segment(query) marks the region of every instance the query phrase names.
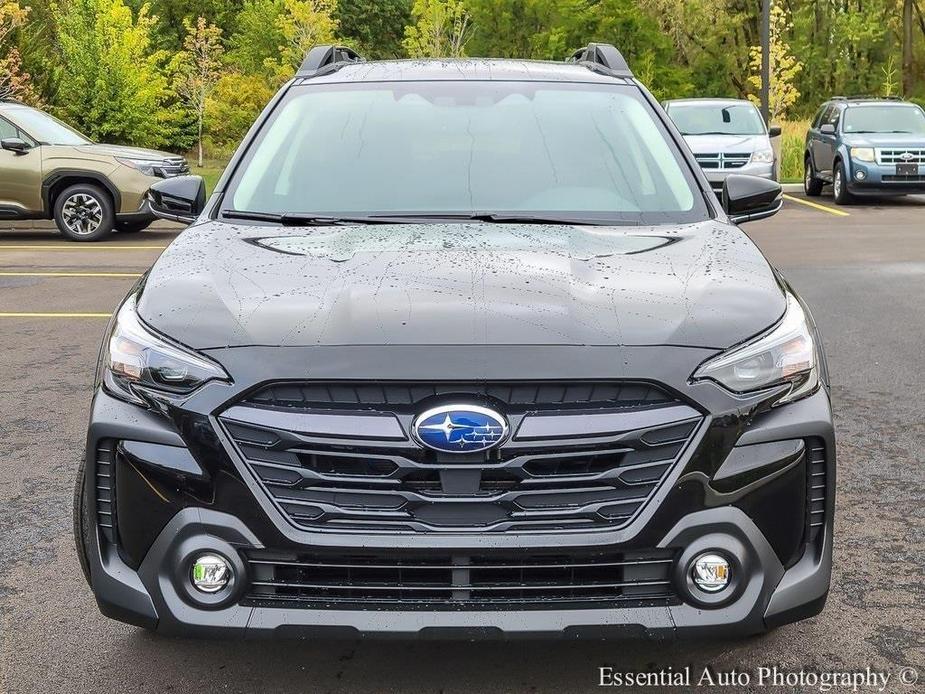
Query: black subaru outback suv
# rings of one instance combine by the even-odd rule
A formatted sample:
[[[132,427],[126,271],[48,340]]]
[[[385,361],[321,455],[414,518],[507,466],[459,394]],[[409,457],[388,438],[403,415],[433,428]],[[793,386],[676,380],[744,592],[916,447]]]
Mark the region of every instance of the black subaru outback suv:
[[[200,178],[183,177],[156,183],[149,198],[158,215],[191,222],[120,305],[104,340],[87,441],[76,489],[76,535],[79,556],[103,614],[165,633],[300,636],[366,635],[525,636],[748,634],[810,616],[822,610],[830,582],[835,454],[826,368],[819,339],[807,307],[735,224],[775,213],[781,204],[777,183],[730,175],[720,204],[677,131],[613,46],[591,44],[565,63],[479,60],[366,63],[345,48],[317,47],[256,122],[208,202]]]

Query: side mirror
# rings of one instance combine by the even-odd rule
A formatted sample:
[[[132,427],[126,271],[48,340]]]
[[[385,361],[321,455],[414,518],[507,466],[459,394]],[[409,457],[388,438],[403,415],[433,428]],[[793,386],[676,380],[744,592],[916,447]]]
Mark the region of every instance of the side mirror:
[[[205,183],[201,176],[189,175],[170,178],[157,182],[151,186],[146,196],[152,213],[162,219],[188,224],[192,223],[204,211],[206,200]]]
[[[778,137],[782,134],[782,130],[781,126],[776,125],[772,125],[769,129],[769,137],[772,138]]]
[[[15,137],[0,139],[0,147],[5,150],[13,152],[16,154],[21,155],[28,153],[33,148],[29,144],[20,138]]]
[[[820,131],[822,134],[833,135],[836,133],[836,129],[834,125],[830,123],[826,123],[820,126]]]
[[[722,206],[734,225],[769,217],[777,213],[782,208],[782,189],[779,183],[761,177],[736,174],[731,174],[725,178],[722,194]]]

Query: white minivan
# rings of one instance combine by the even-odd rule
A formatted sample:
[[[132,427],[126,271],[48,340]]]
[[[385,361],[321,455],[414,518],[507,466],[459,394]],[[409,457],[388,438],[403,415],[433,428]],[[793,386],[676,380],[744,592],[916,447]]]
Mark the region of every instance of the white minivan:
[[[721,191],[725,178],[731,173],[752,175],[774,180],[778,178],[778,163],[769,138],[780,136],[780,128],[775,126],[768,129],[759,111],[750,101],[736,99],[693,98],[666,101],[663,106],[684,137],[715,191]]]

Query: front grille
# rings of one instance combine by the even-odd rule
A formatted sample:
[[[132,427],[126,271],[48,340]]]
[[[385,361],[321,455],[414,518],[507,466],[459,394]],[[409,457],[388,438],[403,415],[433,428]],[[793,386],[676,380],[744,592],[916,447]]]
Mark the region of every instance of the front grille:
[[[560,606],[589,607],[667,604],[677,601],[671,580],[674,553],[665,549],[616,554],[572,555],[553,554],[527,555],[456,555],[435,553],[424,556],[398,557],[394,554],[316,555],[258,550],[245,552],[250,584],[243,603],[251,606],[350,607],[366,609],[370,607],[410,609],[521,608]]]
[[[925,175],[883,175],[881,179],[885,182],[925,182]]]
[[[699,153],[695,154],[695,158],[699,165],[704,169],[715,169],[724,170],[741,168],[748,164],[751,158],[751,154],[746,152],[740,153],[721,153]]]
[[[701,421],[701,414],[652,385],[601,382],[560,385],[527,383],[449,384],[285,384],[264,389],[220,415],[223,427],[263,490],[294,525],[307,529],[369,531],[456,532],[475,529],[481,532],[536,531],[623,527],[634,519],[678,460]],[[498,448],[484,453],[462,455],[440,454],[422,447],[407,436],[415,414],[446,400],[489,405],[508,416],[514,436]]]
[[[312,382],[271,384],[250,395],[246,402],[259,406],[302,409],[306,410],[332,408],[401,411],[412,411],[416,404],[428,399],[453,396],[465,396],[505,403],[509,412],[538,409],[562,409],[575,407],[634,406],[668,404],[676,401],[663,391],[649,384],[610,382],[561,383],[557,382],[498,382],[484,383],[462,382],[406,382],[354,383],[341,382],[319,383]]]
[[[186,159],[179,157],[165,159],[162,164],[154,169],[157,176],[163,178],[167,178],[190,174],[190,169]]]
[[[104,537],[111,543],[116,544],[115,485],[114,442],[108,439],[102,439],[98,444],[95,463],[96,505],[96,515],[97,523]]]
[[[925,149],[921,148],[876,148],[877,163],[886,165],[910,163],[925,164]]]
[[[813,438],[806,441],[806,446],[808,453],[807,524],[807,538],[809,542],[815,541],[825,524],[827,475],[825,444],[821,439]]]

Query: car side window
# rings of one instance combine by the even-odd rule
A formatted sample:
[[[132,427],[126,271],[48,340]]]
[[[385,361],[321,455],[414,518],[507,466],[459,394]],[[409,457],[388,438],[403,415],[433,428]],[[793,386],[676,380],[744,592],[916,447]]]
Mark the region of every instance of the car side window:
[[[823,117],[828,107],[828,104],[823,104],[818,110],[814,117],[811,127],[817,130],[823,121]]]
[[[11,123],[4,118],[0,118],[0,139],[15,138],[20,136],[17,128]]]
[[[837,131],[840,122],[841,116],[841,110],[837,106],[833,106],[827,116],[826,122],[833,125]]]

